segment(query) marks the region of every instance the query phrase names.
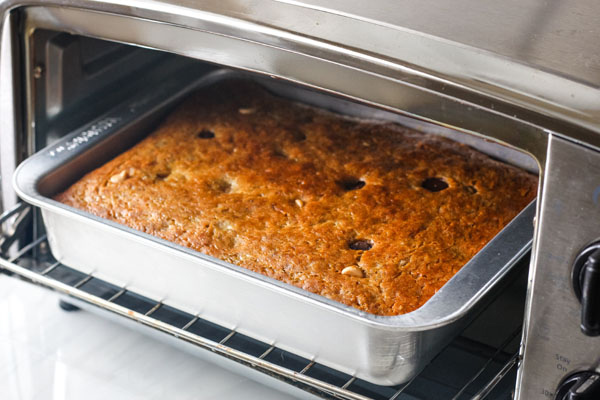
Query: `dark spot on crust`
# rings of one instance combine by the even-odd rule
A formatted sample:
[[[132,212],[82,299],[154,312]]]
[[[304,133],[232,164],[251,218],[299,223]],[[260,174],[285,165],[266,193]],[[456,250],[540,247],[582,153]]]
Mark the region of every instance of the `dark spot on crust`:
[[[345,178],[347,179],[340,180],[336,182],[340,187],[346,191],[347,191],[357,190],[362,188],[367,184],[363,181],[355,178]]]
[[[162,181],[168,178],[171,174],[172,173],[170,165],[161,165],[163,166],[158,166],[158,167],[155,171],[154,181]]]
[[[294,131],[293,133],[293,137],[294,141],[299,142],[306,140],[306,136],[303,132],[299,131]]]
[[[446,181],[441,178],[435,177],[431,177],[433,178],[428,178],[423,181],[421,186],[425,189],[432,192],[438,192],[447,189],[449,185]]]
[[[468,193],[472,194],[476,194],[478,192],[475,186],[466,186],[465,188]]]
[[[220,178],[222,179],[217,179],[212,182],[211,185],[213,189],[219,192],[225,193],[229,193],[230,192],[232,188],[232,184],[229,180],[225,178]]]
[[[278,147],[275,147],[273,150],[273,155],[280,158],[288,158],[287,154],[285,152],[282,148]]]
[[[353,250],[358,250],[365,251],[370,250],[373,246],[373,245],[372,241],[365,239],[358,239],[350,242],[349,243],[349,248]]]
[[[199,132],[198,132],[196,136],[199,138],[203,139],[207,139],[214,138],[215,136],[214,132],[210,131],[212,130],[205,129],[203,129]]]

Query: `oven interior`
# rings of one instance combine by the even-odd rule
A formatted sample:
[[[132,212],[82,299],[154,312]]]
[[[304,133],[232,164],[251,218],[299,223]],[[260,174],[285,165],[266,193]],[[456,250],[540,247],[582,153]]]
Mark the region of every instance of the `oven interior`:
[[[55,261],[49,252],[41,219],[38,210],[18,202],[7,178],[12,171],[2,168],[2,192],[4,213],[1,218],[3,231],[1,270],[57,291],[67,302],[100,314],[117,317],[117,321],[124,323],[138,322],[135,327],[217,363],[299,397],[358,399],[508,398],[514,390],[526,292],[529,255],[519,262],[499,294],[450,345],[443,350],[418,376],[407,384],[391,387],[374,385],[306,359],[160,303],[159,299],[150,299],[90,276],[85,275]],[[199,77],[221,67],[210,63],[150,49],[38,28],[27,46],[23,44],[12,50],[24,64],[16,92],[22,93],[17,122],[22,134],[14,139],[15,164],[107,111],[114,104],[128,98],[134,99],[141,89],[160,85],[165,76],[180,74]]]

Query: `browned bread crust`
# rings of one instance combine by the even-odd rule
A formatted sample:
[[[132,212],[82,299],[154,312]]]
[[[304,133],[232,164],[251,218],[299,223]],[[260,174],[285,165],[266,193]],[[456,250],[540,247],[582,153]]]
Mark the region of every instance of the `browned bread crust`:
[[[189,97],[159,128],[140,143],[84,177],[56,197],[58,201],[260,273],[373,314],[394,315],[413,311],[424,303],[536,196],[537,177],[496,161],[468,147],[443,138],[420,133],[389,123],[352,119],[277,98],[255,86],[238,83],[213,86]]]

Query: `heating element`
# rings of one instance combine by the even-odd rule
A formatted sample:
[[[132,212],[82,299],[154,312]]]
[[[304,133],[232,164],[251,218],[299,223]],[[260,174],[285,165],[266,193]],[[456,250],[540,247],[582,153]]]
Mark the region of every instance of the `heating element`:
[[[391,387],[375,385],[327,367],[237,332],[204,320],[201,315],[192,315],[164,304],[159,300],[151,299],[96,278],[91,274],[84,274],[55,261],[49,252],[45,234],[24,246],[12,256],[0,258],[0,265],[4,272],[17,274],[27,280],[58,292],[65,300],[94,312],[114,314],[139,323],[137,327],[147,334],[167,335],[186,349],[229,369],[249,376],[294,396],[357,400],[431,399],[498,399],[507,397],[513,389],[516,370],[519,361],[518,350],[522,314],[515,309],[511,319],[504,320],[494,346],[478,342],[472,332],[487,327],[485,316],[491,312],[496,316],[508,313],[502,306],[502,297],[494,302],[456,339],[429,364],[421,374],[407,383]],[[526,263],[521,263],[519,280],[517,276],[512,284],[513,290],[507,289],[503,296],[510,296],[521,285],[521,295],[524,295],[522,286]],[[20,205],[0,216],[0,224],[18,214],[28,213],[28,206]]]

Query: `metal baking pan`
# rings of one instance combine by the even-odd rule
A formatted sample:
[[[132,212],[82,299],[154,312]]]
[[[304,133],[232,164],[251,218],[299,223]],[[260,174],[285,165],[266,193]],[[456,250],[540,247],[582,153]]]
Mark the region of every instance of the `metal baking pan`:
[[[173,79],[145,94],[141,92],[134,102],[124,102],[89,125],[77,130],[23,162],[16,171],[14,179],[15,189],[24,200],[41,208],[52,253],[61,262],[74,268],[207,319],[347,373],[377,384],[392,385],[408,381],[415,375],[463,328],[510,269],[530,248],[533,235],[534,203],[528,206],[424,305],[411,313],[389,317],[372,315],[228,263],[61,204],[50,198],[87,172],[101,165],[149,133],[163,114],[192,88],[242,76],[255,80],[275,94],[350,115],[391,120],[403,125],[464,141],[496,158],[533,170],[537,165],[528,156],[473,136],[345,100],[341,98],[267,78],[252,77],[227,70],[216,70],[196,80],[193,85]]]

